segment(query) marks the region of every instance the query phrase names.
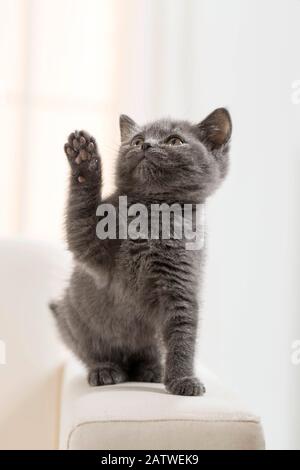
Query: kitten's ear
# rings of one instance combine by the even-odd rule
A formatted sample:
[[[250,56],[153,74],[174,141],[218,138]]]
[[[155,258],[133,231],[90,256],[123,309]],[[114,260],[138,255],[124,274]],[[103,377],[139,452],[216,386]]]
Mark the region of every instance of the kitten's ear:
[[[129,116],[122,114],[119,119],[120,130],[121,136],[121,141],[123,142],[129,139],[131,135],[135,133],[138,128],[137,124],[132,120]]]
[[[232,130],[232,123],[230,115],[228,111],[224,108],[218,108],[210,114],[200,123],[196,126],[197,128],[200,139],[212,149],[218,149],[229,141],[231,136]]]

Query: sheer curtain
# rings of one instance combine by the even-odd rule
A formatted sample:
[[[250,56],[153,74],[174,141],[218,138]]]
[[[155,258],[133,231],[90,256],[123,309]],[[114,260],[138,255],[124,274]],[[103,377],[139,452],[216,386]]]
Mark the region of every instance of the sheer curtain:
[[[118,48],[121,18],[122,2],[90,0],[86,2],[71,0],[6,0],[1,0],[1,83],[2,103],[1,110],[2,146],[1,159],[3,174],[3,182],[1,186],[1,229],[4,234],[20,234],[32,237],[54,239],[61,238],[62,217],[67,175],[67,167],[62,149],[67,135],[75,128],[85,128],[96,134],[103,149],[105,170],[109,176],[113,163],[116,126],[115,121],[118,91]]]
[[[113,171],[119,138],[118,114],[124,112],[141,121],[167,115],[199,120],[217,106],[228,106],[233,116],[234,128],[231,171],[228,180],[207,205],[208,257],[202,314],[201,355],[229,385],[234,387],[263,418],[268,446],[275,448],[300,447],[299,417],[300,367],[291,364],[291,342],[300,338],[298,281],[299,277],[299,182],[299,141],[300,105],[292,99],[293,83],[300,78],[300,66],[298,58],[300,1],[294,0],[137,0],[0,0],[0,78],[1,170],[0,199],[1,235],[63,240],[62,224],[67,175],[67,167],[62,148],[68,132],[84,127],[97,137],[103,158],[106,193],[113,189]]]

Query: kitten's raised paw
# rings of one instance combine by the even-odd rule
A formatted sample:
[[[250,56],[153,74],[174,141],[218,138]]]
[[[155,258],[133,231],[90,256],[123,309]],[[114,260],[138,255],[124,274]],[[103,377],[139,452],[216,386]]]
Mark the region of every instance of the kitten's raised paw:
[[[69,135],[68,142],[65,144],[64,149],[70,164],[74,176],[80,184],[89,180],[93,176],[98,175],[100,168],[100,160],[95,139],[86,132],[84,131],[75,131]]]
[[[166,387],[167,391],[174,395],[193,396],[199,396],[204,394],[206,390],[204,385],[195,377],[183,377],[179,378],[173,379],[166,383]]]
[[[110,364],[103,364],[105,365],[100,365],[94,368],[89,370],[88,377],[88,381],[89,385],[94,386],[108,385],[121,383],[126,381],[127,377],[125,373],[118,365]]]

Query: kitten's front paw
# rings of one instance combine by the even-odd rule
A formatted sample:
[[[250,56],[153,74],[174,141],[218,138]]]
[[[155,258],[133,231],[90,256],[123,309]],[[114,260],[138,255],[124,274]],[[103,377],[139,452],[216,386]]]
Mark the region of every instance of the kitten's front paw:
[[[95,139],[86,132],[84,131],[75,131],[69,135],[68,142],[65,144],[64,149],[67,156],[74,176],[79,183],[83,183],[95,176],[98,178],[100,167],[100,160]]]
[[[104,364],[89,370],[88,377],[88,381],[89,385],[93,386],[97,386],[115,384],[127,381],[127,377],[125,373],[119,366],[112,364]]]
[[[206,390],[204,385],[195,377],[181,377],[167,381],[166,386],[167,391],[174,395],[193,396],[199,396],[204,394]]]

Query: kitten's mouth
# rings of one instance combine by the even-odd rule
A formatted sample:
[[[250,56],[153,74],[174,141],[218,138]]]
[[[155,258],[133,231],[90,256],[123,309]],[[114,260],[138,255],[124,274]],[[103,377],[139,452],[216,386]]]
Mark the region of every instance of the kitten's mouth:
[[[143,179],[147,179],[150,175],[154,176],[155,173],[160,167],[162,160],[167,156],[165,152],[159,149],[155,148],[150,148],[139,153],[136,157],[135,166],[133,171],[136,176]]]
[[[153,163],[156,167],[158,165],[167,157],[167,153],[164,151],[160,149],[155,148],[151,148],[146,151],[145,152],[145,156],[152,165]]]
[[[137,162],[137,165],[136,166],[140,165],[145,159],[146,158],[146,154],[144,151],[143,153],[139,155]]]

